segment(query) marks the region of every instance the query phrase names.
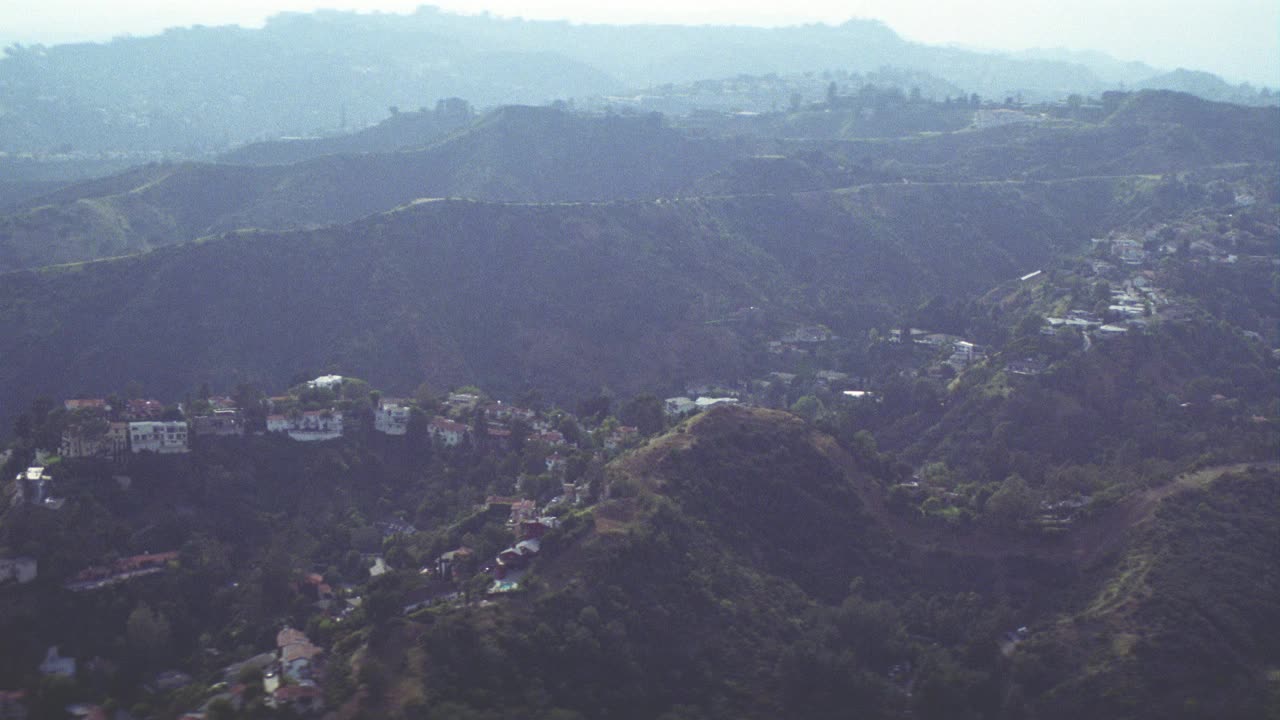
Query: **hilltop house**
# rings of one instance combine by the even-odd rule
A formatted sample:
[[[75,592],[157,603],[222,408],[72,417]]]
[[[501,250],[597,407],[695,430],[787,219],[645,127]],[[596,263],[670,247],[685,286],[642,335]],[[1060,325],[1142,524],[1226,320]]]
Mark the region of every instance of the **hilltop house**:
[[[189,451],[188,440],[188,424],[184,421],[164,421],[160,422],[129,422],[130,449],[134,453],[148,451],[163,454],[185,453]]]
[[[320,388],[333,389],[341,385],[344,379],[341,375],[324,375],[307,382],[307,388]]]
[[[390,435],[406,435],[411,413],[411,409],[406,401],[397,399],[382,399],[375,414],[374,423],[375,430]]]

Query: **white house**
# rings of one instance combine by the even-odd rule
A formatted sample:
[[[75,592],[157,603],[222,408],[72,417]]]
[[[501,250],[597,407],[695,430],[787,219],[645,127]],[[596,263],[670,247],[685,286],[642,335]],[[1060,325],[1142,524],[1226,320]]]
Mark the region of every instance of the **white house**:
[[[437,416],[430,421],[428,428],[429,434],[435,439],[440,440],[445,446],[455,446],[461,444],[465,439],[468,429],[466,425],[440,416]]]
[[[337,375],[324,375],[307,382],[308,388],[327,388],[331,389],[340,385],[343,381],[343,376]]]
[[[286,432],[290,438],[299,441],[322,441],[341,437],[343,433],[343,417],[342,412],[331,410],[306,411],[294,416],[272,415],[267,418],[267,428],[269,432]]]
[[[60,657],[57,646],[51,646],[48,650],[44,661],[40,664],[39,669],[42,674],[48,676],[56,676],[73,677],[76,671],[76,660],[71,657]]]
[[[188,424],[184,421],[158,421],[154,422],[129,422],[130,447],[133,453],[148,451],[164,454],[185,453],[189,451],[188,440]]]
[[[389,435],[406,435],[410,414],[410,407],[401,401],[385,399],[379,403],[379,407],[375,413],[374,424],[376,430]]]

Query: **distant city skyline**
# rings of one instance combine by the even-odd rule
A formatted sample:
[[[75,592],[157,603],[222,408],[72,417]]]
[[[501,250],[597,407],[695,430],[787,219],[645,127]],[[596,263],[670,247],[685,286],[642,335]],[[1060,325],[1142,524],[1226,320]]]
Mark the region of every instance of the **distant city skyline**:
[[[731,0],[653,0],[645,3],[605,3],[576,0],[442,0],[426,3],[410,0],[184,0],[133,0],[127,4],[84,0],[45,0],[38,4],[15,4],[0,8],[0,45],[104,41],[123,34],[151,35],[173,26],[237,24],[256,28],[274,13],[329,9],[408,13],[425,3],[452,12],[598,23],[731,24],[773,26],[822,22],[837,24],[854,17],[881,20],[906,39],[925,43],[959,45],[975,49],[1011,51],[1040,48],[1102,51],[1120,60],[1144,62],[1160,69],[1186,68],[1214,72],[1230,82],[1280,87],[1280,3],[1273,0],[1221,0],[1215,3],[1181,0],[1079,0],[1070,4],[1057,0],[990,0],[981,4],[948,0],[800,0],[774,5],[750,5]]]

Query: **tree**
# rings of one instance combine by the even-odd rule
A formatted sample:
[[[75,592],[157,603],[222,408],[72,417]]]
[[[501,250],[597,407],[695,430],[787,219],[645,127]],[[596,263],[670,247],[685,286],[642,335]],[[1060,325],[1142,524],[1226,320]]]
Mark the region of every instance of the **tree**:
[[[663,429],[665,420],[663,401],[653,395],[648,393],[634,396],[622,409],[620,418],[624,424],[637,427],[641,434],[648,436],[658,433]]]
[[[797,415],[809,422],[814,421],[823,409],[822,405],[818,398],[812,395],[807,395],[800,398],[794,403],[790,409],[792,413]]]
[[[1006,478],[988,500],[986,506],[986,516],[994,524],[1000,527],[1011,528],[1021,527],[1031,519],[1038,503],[1035,494],[1022,477],[1015,473]]]
[[[131,612],[126,625],[126,636],[130,647],[139,658],[148,665],[163,663],[169,653],[171,644],[171,634],[169,622],[165,616],[153,610],[144,601]]]

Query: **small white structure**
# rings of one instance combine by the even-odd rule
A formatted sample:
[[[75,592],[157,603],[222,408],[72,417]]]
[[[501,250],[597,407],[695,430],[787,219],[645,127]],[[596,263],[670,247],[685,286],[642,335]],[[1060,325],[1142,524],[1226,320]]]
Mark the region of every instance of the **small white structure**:
[[[736,398],[730,397],[715,397],[701,396],[695,401],[695,407],[699,410],[704,410],[718,404],[736,404],[740,401]]]
[[[307,382],[308,388],[325,388],[332,389],[341,385],[344,379],[341,375],[324,375]]]
[[[189,451],[188,440],[188,424],[184,421],[159,421],[155,422],[129,422],[130,447],[133,453],[148,451],[163,454],[185,453]]]
[[[0,558],[0,584],[8,582],[15,582],[19,584],[23,584],[33,581],[37,576],[37,562],[35,558],[27,557],[19,557],[15,558]]]
[[[48,676],[53,676],[74,677],[76,670],[76,659],[69,657],[61,657],[58,652],[58,646],[51,646],[48,650],[44,661],[40,664],[39,669],[42,674]]]
[[[374,420],[375,430],[390,435],[406,435],[411,412],[408,405],[401,401],[385,399],[380,402]]]

